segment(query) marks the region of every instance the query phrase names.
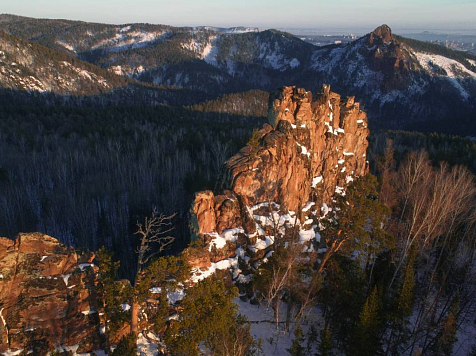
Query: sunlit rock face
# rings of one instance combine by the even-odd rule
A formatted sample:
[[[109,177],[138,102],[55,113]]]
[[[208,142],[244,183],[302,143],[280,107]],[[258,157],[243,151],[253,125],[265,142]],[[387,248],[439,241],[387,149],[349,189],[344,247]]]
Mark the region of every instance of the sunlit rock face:
[[[237,244],[245,251],[250,246],[256,244],[262,229],[259,210],[266,206],[276,206],[280,215],[299,216],[299,226],[304,226],[304,221],[303,210],[318,219],[322,211],[321,207],[332,206],[332,197],[336,194],[345,194],[345,189],[355,178],[367,174],[368,164],[366,157],[368,129],[366,115],[352,97],[342,100],[339,95],[330,91],[330,86],[324,85],[321,91],[315,95],[305,89],[293,87],[285,87],[271,97],[269,105],[269,123],[264,125],[255,141],[250,143],[224,164],[223,171],[218,183],[218,191],[214,193],[210,191],[198,192],[191,210],[192,222],[191,226],[194,236],[198,236],[218,250],[228,248],[227,242]],[[231,254],[223,253],[224,258]]]
[[[10,349],[22,349],[29,346],[44,343],[46,348],[58,346],[72,347],[79,352],[87,352],[99,348],[98,332],[98,319],[94,294],[97,268],[91,262],[95,255],[88,252],[82,253],[64,245],[52,237],[38,233],[22,234],[14,241],[0,237],[0,352]]]

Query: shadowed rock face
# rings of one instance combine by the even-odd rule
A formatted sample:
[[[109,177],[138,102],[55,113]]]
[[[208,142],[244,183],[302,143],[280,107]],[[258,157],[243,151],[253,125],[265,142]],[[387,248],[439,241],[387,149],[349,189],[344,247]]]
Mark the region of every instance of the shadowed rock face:
[[[363,58],[366,58],[370,69],[376,71],[383,73],[385,84],[384,88],[391,91],[394,87],[403,89],[411,84],[411,76],[408,75],[412,71],[418,71],[420,68],[417,62],[403,45],[393,36],[390,28],[386,25],[382,25],[366,36],[366,45],[365,49],[359,52]]]
[[[269,121],[259,132],[259,144],[253,147],[249,144],[225,163],[217,195],[210,191],[198,192],[191,209],[192,217],[192,231],[196,236],[214,232],[221,233],[227,229],[241,227],[247,233],[254,233],[255,225],[248,208],[260,203],[275,202],[286,210],[298,211],[311,200],[318,205],[325,203],[330,204],[332,195],[346,187],[353,178],[366,174],[368,170],[366,159],[367,140],[368,132],[366,115],[352,97],[342,102],[340,95],[331,92],[329,85],[325,85],[313,101],[312,93],[300,88],[286,86],[270,98]]]
[[[9,349],[24,348],[28,345],[43,343],[52,347],[61,345],[66,346],[78,345],[78,352],[92,351],[99,348],[98,331],[98,319],[94,297],[90,291],[94,290],[96,271],[91,262],[95,255],[91,253],[80,254],[72,248],[59,243],[56,239],[39,233],[22,234],[14,241],[0,237],[0,352]]]

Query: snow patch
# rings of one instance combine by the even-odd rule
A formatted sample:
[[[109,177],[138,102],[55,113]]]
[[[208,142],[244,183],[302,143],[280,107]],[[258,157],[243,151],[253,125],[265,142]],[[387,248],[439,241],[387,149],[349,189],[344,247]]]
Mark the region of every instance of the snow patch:
[[[82,263],[84,264],[79,264],[78,266],[81,270],[83,272],[85,268],[94,268],[95,266],[94,264],[90,263]]]
[[[139,355],[144,356],[151,356],[158,355],[159,351],[158,346],[158,344],[149,340],[150,338],[146,338],[142,333],[138,336],[137,343],[137,350]]]
[[[345,191],[344,187],[336,186],[335,191],[335,193],[341,195],[341,196],[345,196]]]
[[[19,349],[15,351],[9,350],[7,350],[2,353],[3,356],[16,356],[21,354],[23,350],[24,349]]]
[[[302,145],[297,142],[296,143],[301,149],[301,154],[307,155],[309,158],[311,154],[306,147]]]
[[[310,201],[302,208],[302,212],[307,212],[311,207],[315,205],[315,202]]]
[[[206,45],[202,51],[201,54],[201,58],[207,63],[216,66],[217,64],[218,47],[217,45],[218,37],[214,37],[210,38],[210,40]]]
[[[214,274],[218,270],[223,270],[238,267],[238,258],[236,257],[220,261],[216,263],[212,263],[211,266],[204,271],[197,269],[192,270],[192,274],[191,281],[197,283],[202,280]]]
[[[293,58],[289,63],[289,65],[291,68],[295,68],[299,66],[300,64],[299,60],[297,58]]]
[[[314,188],[320,183],[323,182],[323,179],[322,175],[320,176],[315,177],[312,179],[312,183],[311,187]]]
[[[81,312],[83,313],[81,314],[88,315],[89,315],[97,313],[97,311],[93,310],[86,310]]]
[[[232,229],[229,229],[224,231],[221,235],[217,233],[209,233],[208,235],[212,236],[213,238],[211,242],[210,241],[209,251],[211,251],[213,247],[220,249],[224,247],[228,241],[232,242],[236,242],[237,236],[240,233],[244,233],[244,230],[241,228],[236,228]]]
[[[68,286],[68,282],[71,275],[72,274],[65,274],[67,275],[62,275],[63,280],[65,284],[65,286]]]
[[[57,39],[56,43],[61,46],[71,51],[75,52],[75,49],[71,44],[58,40]]]
[[[466,68],[464,65],[457,61],[440,55],[417,52],[415,55],[420,64],[426,72],[433,76],[444,77],[457,89],[458,89],[462,97],[466,100],[470,99],[470,95],[462,85],[460,81],[468,78],[476,80],[476,73]]]

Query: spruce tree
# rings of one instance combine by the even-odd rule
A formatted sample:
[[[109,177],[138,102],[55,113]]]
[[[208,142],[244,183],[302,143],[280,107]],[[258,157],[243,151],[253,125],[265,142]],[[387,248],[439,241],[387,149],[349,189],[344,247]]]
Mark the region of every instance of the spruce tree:
[[[380,324],[380,303],[379,296],[377,292],[377,287],[374,287],[371,294],[367,299],[360,314],[359,321],[355,331],[354,342],[353,344],[354,354],[358,356],[374,356],[378,350],[379,344],[378,336]]]
[[[321,331],[321,340],[319,344],[317,356],[332,356],[332,336],[329,325]]]
[[[449,309],[448,314],[444,321],[442,330],[438,339],[439,349],[438,355],[451,356],[452,354],[454,344],[457,340],[457,335],[458,325],[457,320],[459,309],[459,293],[454,297]]]
[[[305,341],[304,334],[302,330],[301,326],[297,326],[294,332],[294,338],[292,343],[291,348],[287,349],[287,350],[291,356],[303,356],[306,354],[305,351],[304,343]]]

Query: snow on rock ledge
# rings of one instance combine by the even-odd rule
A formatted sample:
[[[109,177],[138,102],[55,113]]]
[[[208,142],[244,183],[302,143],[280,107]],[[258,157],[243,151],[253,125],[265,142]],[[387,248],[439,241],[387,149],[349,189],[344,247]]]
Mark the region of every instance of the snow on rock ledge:
[[[203,256],[190,264],[196,268],[210,268],[220,261],[236,257],[235,249],[243,247],[249,251],[263,250],[266,254],[270,238],[266,233],[263,217],[257,211],[272,202],[280,209],[268,209],[268,214],[273,210],[279,211],[278,221],[284,217],[293,215],[303,232],[301,239],[306,242],[319,235],[317,231],[310,231],[321,213],[320,206],[332,206],[332,198],[338,190],[343,192],[352,179],[367,174],[368,168],[365,156],[368,145],[367,117],[352,97],[342,102],[340,95],[331,92],[329,85],[325,85],[314,101],[311,93],[301,88],[285,87],[270,98],[269,121],[259,132],[261,137],[258,147],[248,145],[225,163],[218,184],[218,195],[210,191],[197,192],[191,210],[191,222],[192,236],[200,238],[209,246],[208,251],[214,250],[213,257]],[[313,211],[307,211],[314,205]]]

